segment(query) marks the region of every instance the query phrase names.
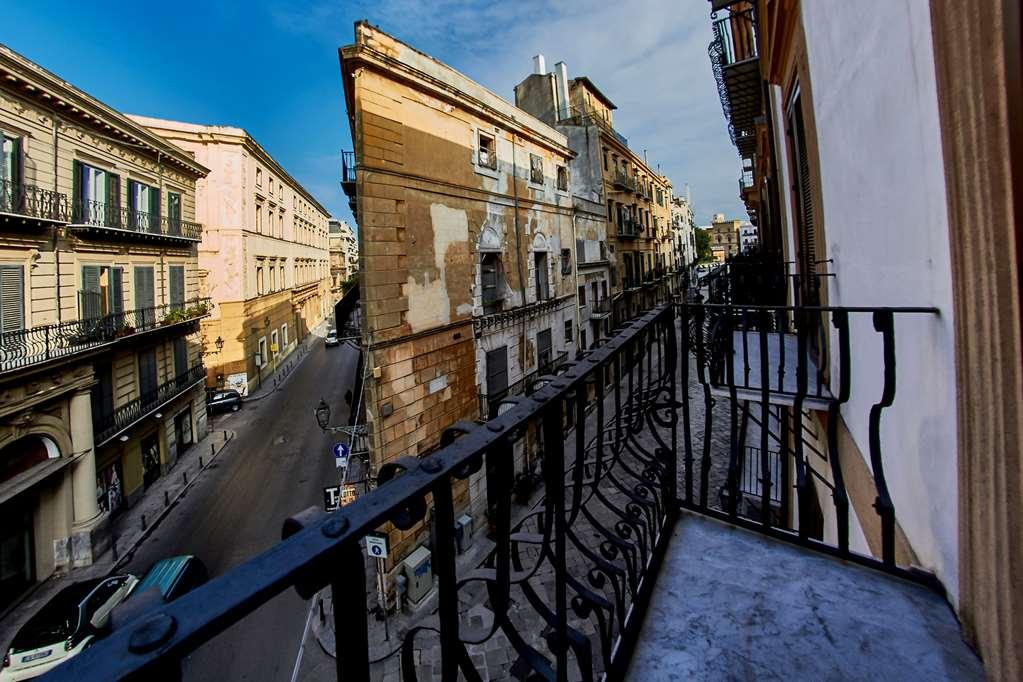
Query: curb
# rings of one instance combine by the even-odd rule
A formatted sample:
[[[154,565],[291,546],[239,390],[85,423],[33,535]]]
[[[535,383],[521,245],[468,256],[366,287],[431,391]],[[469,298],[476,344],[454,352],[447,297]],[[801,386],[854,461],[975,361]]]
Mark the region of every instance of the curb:
[[[197,473],[178,493],[170,502],[147,527],[145,531],[125,550],[114,563],[107,575],[114,573],[120,567],[132,559],[134,553],[143,542],[151,535],[190,488],[197,483],[201,475],[220,455],[233,440],[236,434],[230,430],[225,430],[227,437],[221,446],[207,462],[199,469]]]

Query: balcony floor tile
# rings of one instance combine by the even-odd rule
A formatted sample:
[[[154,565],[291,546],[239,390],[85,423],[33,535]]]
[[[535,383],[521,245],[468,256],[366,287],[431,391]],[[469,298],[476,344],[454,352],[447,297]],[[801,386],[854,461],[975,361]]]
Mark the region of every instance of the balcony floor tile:
[[[683,514],[676,528],[662,566],[627,678],[637,682],[654,680],[791,679],[808,680],[983,680],[982,663],[964,642],[951,608],[940,596],[923,587],[871,570],[695,515]]]

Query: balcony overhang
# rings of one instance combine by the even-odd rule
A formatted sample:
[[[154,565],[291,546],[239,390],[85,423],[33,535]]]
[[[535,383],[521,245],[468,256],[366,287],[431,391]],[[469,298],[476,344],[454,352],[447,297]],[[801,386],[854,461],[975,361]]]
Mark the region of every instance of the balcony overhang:
[[[167,243],[174,243],[184,245],[198,244],[201,240],[201,236],[193,237],[157,232],[139,231],[113,227],[79,223],[68,224],[68,231],[80,235],[86,235],[110,240]]]
[[[7,226],[20,226],[28,228],[49,228],[67,224],[67,220],[60,217],[35,216],[17,213],[0,211],[0,222]]]
[[[95,447],[99,448],[109,443],[135,426],[185,394],[197,385],[206,381],[205,369],[201,376],[183,384],[181,388],[165,399],[154,403],[122,426],[118,426],[107,430],[101,437],[97,437]]]
[[[762,88],[760,72],[760,61],[757,56],[722,67],[722,74],[731,114],[731,122],[736,134],[736,145],[744,158],[750,158],[756,151],[755,119],[762,114],[763,106]]]

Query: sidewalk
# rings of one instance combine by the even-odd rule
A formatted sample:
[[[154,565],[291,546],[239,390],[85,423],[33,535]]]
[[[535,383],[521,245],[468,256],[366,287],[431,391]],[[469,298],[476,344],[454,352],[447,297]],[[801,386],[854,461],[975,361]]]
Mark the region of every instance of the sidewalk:
[[[221,453],[236,433],[229,430],[214,430],[189,448],[164,475],[155,481],[135,505],[123,511],[110,521],[111,548],[91,565],[56,574],[38,585],[10,609],[0,620],[0,649],[4,652],[16,632],[29,618],[61,589],[73,581],[84,580],[113,573],[131,558],[132,554],[172,511],[182,496]]]
[[[275,371],[269,374],[264,375],[260,385],[243,398],[247,401],[258,401],[265,398],[283,386],[293,371],[304,359],[315,343],[321,342],[326,335],[328,320],[324,320],[311,330],[303,340],[299,342],[291,353],[281,360]]]

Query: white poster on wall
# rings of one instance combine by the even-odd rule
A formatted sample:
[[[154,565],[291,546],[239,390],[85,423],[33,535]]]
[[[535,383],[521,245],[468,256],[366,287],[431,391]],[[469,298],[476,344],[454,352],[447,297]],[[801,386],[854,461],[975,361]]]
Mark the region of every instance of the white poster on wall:
[[[247,373],[241,373],[231,374],[227,376],[223,388],[236,390],[241,396],[246,396],[248,389]]]

